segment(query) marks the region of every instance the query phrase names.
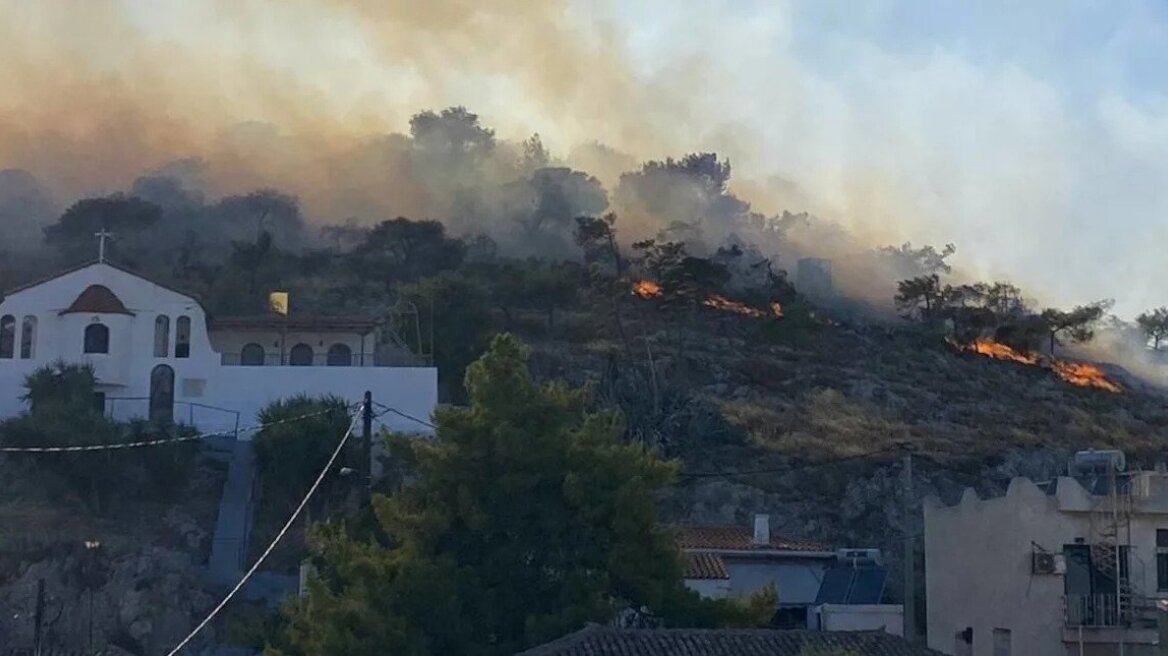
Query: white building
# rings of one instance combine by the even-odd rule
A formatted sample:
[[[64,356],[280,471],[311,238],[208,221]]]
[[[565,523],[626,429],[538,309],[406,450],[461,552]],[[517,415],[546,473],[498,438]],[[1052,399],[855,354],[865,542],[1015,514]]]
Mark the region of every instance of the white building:
[[[833,549],[812,541],[778,535],[770,530],[769,515],[755,515],[753,526],[682,526],[679,530],[679,545],[686,556],[684,578],[687,587],[708,598],[744,598],[772,585],[777,590],[779,603],[773,623],[778,628],[844,631],[882,631],[896,635],[903,635],[903,609],[901,604],[883,604],[886,576],[878,549]]]
[[[1010,654],[1032,656],[1159,655],[1161,613],[1157,609],[1158,601],[1168,599],[1168,475],[1153,472],[1111,473],[1078,469],[1075,476],[1039,483],[1015,477],[1002,497],[983,499],[968,488],[957,505],[947,506],[935,499],[927,502],[924,511],[928,633],[929,646],[949,654],[983,656]],[[1122,456],[1116,452],[1085,452],[1092,457],[1110,454],[1121,464]]]
[[[369,389],[375,401],[422,420],[428,420],[437,402],[437,372],[431,366],[409,366],[407,354],[388,354],[376,351],[378,322],[360,317],[258,317],[211,320],[195,299],[104,261],[79,267],[43,281],[7,292],[0,304],[0,418],[22,413],[25,376],[38,368],[57,361],[92,364],[98,381],[98,401],[114,418],[164,417],[192,424],[205,431],[231,430],[254,422],[257,412],[274,400],[297,395],[333,395],[356,403]],[[386,414],[381,421],[394,430],[428,432],[425,426],[397,414]]]

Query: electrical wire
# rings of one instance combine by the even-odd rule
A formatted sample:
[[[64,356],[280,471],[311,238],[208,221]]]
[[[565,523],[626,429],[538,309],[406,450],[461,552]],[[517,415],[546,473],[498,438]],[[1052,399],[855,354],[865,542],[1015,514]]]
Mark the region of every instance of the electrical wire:
[[[387,413],[394,414],[422,425],[436,430],[437,426],[429,421],[421,419],[375,401],[373,405],[383,410],[383,412],[376,416],[381,416]]]
[[[106,444],[61,446],[0,447],[0,453],[51,453],[84,452],[127,449],[195,441],[216,437],[223,437],[259,431],[275,426],[307,419],[329,413],[334,411],[330,409],[301,415],[270,422],[257,424],[241,428],[200,434],[189,436],[181,436],[126,442]]]
[[[263,551],[253,565],[247,570],[239,581],[227,594],[190,633],[169,652],[166,656],[175,656],[204,628],[211,622],[214,618],[244,586],[264,562],[303,511],[311,497],[317,490],[332,467],[352,433],[362,414],[358,412],[353,415],[349,426],[314,482],[296,508],[267,548]]]

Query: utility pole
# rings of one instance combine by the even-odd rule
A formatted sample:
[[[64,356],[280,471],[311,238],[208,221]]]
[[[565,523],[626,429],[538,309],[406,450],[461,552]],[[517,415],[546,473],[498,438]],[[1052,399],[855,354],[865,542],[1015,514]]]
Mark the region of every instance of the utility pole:
[[[37,585],[37,591],[36,604],[34,618],[34,656],[42,656],[42,637],[44,620],[45,600],[45,582],[43,578],[39,578]]]
[[[903,457],[903,527],[904,553],[903,557],[904,585],[903,625],[904,638],[911,642],[915,642],[917,635],[915,623],[915,538],[911,523],[913,510],[912,456],[911,452],[906,452]]]
[[[367,506],[371,499],[372,475],[372,421],[373,417],[372,406],[372,391],[365,391],[362,413],[363,433],[361,471],[364,477],[362,481],[362,494],[364,502]]]

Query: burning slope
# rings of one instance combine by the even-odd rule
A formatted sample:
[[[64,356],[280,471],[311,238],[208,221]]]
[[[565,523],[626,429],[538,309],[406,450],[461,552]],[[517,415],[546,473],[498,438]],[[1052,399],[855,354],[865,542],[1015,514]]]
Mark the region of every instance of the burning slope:
[[[1106,374],[1097,365],[1058,360],[1053,358],[1040,359],[1036,354],[1019,352],[1006,345],[986,339],[978,339],[963,349],[991,358],[1010,361],[1030,366],[1037,366],[1048,368],[1064,381],[1076,386],[1106,390],[1115,393],[1123,391],[1120,386],[1107,378]]]
[[[703,305],[717,310],[729,312],[752,318],[764,318],[768,316],[767,312],[758,308],[736,301],[731,300],[721,295],[713,294],[702,301]],[[632,287],[632,294],[642,299],[651,299],[661,297],[664,292],[658,283],[648,280],[637,280]],[[769,316],[780,319],[783,315],[781,304],[777,302],[771,302]]]

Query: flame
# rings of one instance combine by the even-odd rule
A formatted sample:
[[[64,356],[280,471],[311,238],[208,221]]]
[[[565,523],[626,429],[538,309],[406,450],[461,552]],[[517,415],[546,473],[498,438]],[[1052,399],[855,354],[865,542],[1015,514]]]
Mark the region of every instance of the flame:
[[[977,339],[965,349],[995,359],[1011,361],[1032,366],[1044,366],[1049,369],[1065,382],[1081,387],[1100,389],[1115,393],[1123,391],[1120,386],[1107,378],[1105,373],[1097,366],[1092,364],[1063,361],[1052,358],[1043,361],[1035,354],[1020,352],[1006,345],[986,339]]]
[[[649,299],[661,296],[662,292],[660,285],[655,282],[647,280],[638,280],[633,284],[632,293],[637,296],[643,299]]]
[[[1029,365],[1038,365],[1038,357],[1032,354],[1021,353],[1006,345],[991,340],[981,339],[977,339],[968,347],[970,351],[996,359],[1007,360]]]
[[[1065,381],[1078,386],[1102,389],[1115,393],[1121,392],[1121,388],[1115,383],[1109,380],[1100,368],[1091,364],[1060,361],[1052,361],[1052,368],[1058,376]]]
[[[763,318],[768,316],[767,312],[749,305],[729,299],[720,295],[714,294],[709,296],[703,301],[703,305],[722,311],[732,312],[744,316],[752,318]],[[661,286],[656,282],[648,280],[638,280],[633,283],[632,294],[643,299],[649,299],[661,297],[663,293]],[[769,304],[770,316],[780,318],[784,316],[781,304],[776,301]]]
[[[703,305],[719,310],[736,313],[751,318],[762,318],[766,316],[765,312],[751,306],[738,302],[730,300],[722,296],[714,294],[708,297],[703,301]]]

